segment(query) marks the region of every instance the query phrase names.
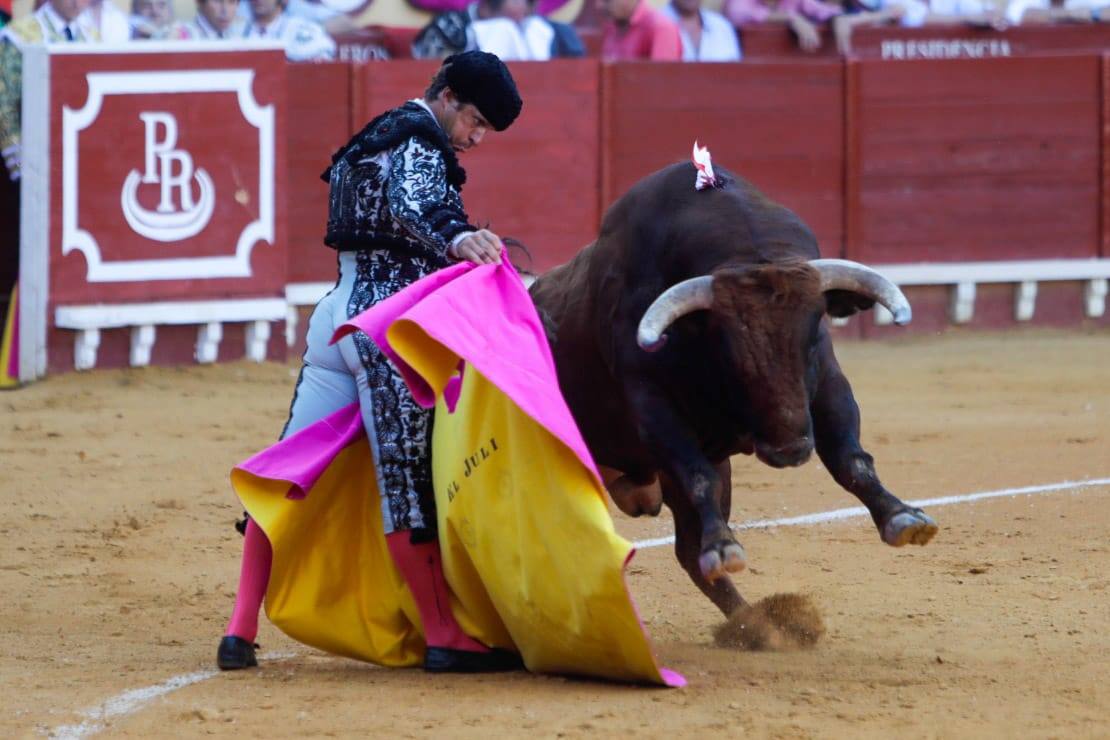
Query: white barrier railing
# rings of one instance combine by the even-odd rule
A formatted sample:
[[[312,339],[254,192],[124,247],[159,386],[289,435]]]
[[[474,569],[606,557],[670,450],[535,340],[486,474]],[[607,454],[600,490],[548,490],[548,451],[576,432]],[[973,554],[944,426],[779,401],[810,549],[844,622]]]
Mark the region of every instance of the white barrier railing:
[[[266,358],[267,345],[271,335],[271,323],[286,318],[286,302],[280,298],[262,298],[219,301],[187,301],[134,304],[67,306],[56,308],[55,327],[75,330],[75,370],[91,369],[96,366],[101,330],[131,327],[130,363],[133,367],[149,365],[156,336],[156,327],[160,325],[198,325],[198,335],[194,355],[197,363],[208,364],[216,361],[225,323],[246,323],[245,353],[248,359],[259,362]]]
[[[1034,317],[1039,282],[1078,281],[1086,282],[1083,299],[1084,316],[1096,319],[1104,315],[1110,269],[1110,259],[1062,259],[1047,260],[879,265],[872,266],[900,287],[950,285],[948,312],[951,323],[964,324],[973,320],[978,284],[1014,283],[1014,316],[1017,321],[1029,321]],[[892,324],[891,313],[877,305],[874,313],[876,325]],[[836,320],[836,324],[843,325],[846,320]]]

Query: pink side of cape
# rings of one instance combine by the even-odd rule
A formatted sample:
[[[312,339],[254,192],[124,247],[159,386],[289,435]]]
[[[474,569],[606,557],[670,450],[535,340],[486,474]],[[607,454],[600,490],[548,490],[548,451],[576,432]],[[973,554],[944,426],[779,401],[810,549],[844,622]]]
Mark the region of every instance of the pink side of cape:
[[[339,327],[333,341],[357,330],[365,332],[398,367],[418,402],[427,407],[435,406],[435,392],[389,345],[385,331],[398,319],[414,322],[428,335],[473,366],[526,413],[566,445],[601,484],[597,468],[560,391],[555,365],[539,316],[523,282],[507,260],[498,265],[458,264],[422,279]]]
[[[358,403],[353,403],[269,447],[235,467],[256,476],[269,479],[286,481],[291,485],[286,497],[293,499],[303,498],[339,453],[352,442],[364,434],[360,411]]]

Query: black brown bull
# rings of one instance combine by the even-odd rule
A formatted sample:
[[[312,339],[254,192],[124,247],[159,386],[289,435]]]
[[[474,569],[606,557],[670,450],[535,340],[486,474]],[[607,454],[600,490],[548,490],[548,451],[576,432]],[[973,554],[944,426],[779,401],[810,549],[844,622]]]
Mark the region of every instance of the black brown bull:
[[[598,239],[567,263],[543,275],[530,290],[547,323],[562,389],[616,504],[629,515],[658,514],[664,502],[674,514],[677,558],[701,590],[726,614],[745,603],[727,575],[745,568],[745,554],[727,524],[731,506],[731,455],[752,454],[773,467],[801,466],[815,450],[836,481],[864,502],[886,544],[926,544],[938,530],[935,522],[920,510],[906,505],[881,485],[871,456],[860,446],[860,411],[835,357],[825,315],[846,316],[881,303],[900,325],[910,320],[910,306],[899,289],[872,269],[854,262],[820,259],[815,235],[794,213],[768,200],[749,183],[719,168],[718,187],[697,192],[693,164],[676,164],[642,179],[607,211]]]

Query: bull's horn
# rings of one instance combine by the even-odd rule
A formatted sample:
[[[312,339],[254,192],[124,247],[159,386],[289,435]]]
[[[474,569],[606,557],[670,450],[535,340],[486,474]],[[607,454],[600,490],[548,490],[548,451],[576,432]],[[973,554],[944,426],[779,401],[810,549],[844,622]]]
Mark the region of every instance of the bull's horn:
[[[809,262],[821,274],[821,291],[836,290],[844,290],[858,293],[874,300],[886,308],[893,316],[894,324],[901,325],[909,323],[912,318],[912,309],[907,299],[898,286],[873,269],[854,261],[837,259],[816,259]]]
[[[712,276],[702,276],[683,281],[673,286],[657,297],[645,313],[639,324],[637,338],[639,346],[647,351],[653,351],[661,347],[664,341],[663,334],[674,321],[688,313],[709,308],[712,304]]]

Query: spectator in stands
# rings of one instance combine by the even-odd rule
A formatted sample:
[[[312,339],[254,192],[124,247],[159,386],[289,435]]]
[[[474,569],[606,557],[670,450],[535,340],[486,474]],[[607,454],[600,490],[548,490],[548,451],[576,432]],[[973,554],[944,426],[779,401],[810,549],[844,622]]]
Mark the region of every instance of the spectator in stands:
[[[356,34],[364,30],[353,21],[350,16],[336,7],[336,3],[324,2],[317,0],[286,0],[285,13],[292,17],[304,18],[323,26],[324,30],[334,39],[337,35],[352,33]],[[252,6],[250,2],[240,2],[237,9],[237,15],[245,22],[250,22],[253,18]]]
[[[471,22],[491,17],[491,11],[487,0],[475,0],[462,9],[445,11],[438,14],[421,30],[412,43],[412,54],[415,59],[443,59],[472,47],[473,41],[470,32]]]
[[[282,43],[286,51],[287,59],[291,61],[333,61],[336,53],[336,43],[320,24],[307,19],[290,15],[286,9],[289,0],[250,0],[253,18],[247,26],[243,36],[253,39],[269,39]]]
[[[80,18],[80,22],[89,28],[94,29],[102,42],[110,44],[128,43],[132,37],[130,21],[128,16],[116,6],[112,0],[92,0],[90,5]]]
[[[35,11],[5,26],[0,33],[0,146],[10,178],[14,180],[19,179],[21,166],[22,51],[25,46],[38,43],[52,44],[79,41],[100,41],[96,29],[80,22],[82,14],[88,9],[89,0],[48,0]]]
[[[661,10],[678,26],[681,36],[683,61],[719,62],[736,61],[741,60],[741,51],[734,27],[722,14],[702,8],[702,0],[673,0]]]
[[[906,27],[917,27],[925,25],[942,25],[963,24],[1000,30],[1026,21],[1053,20],[1053,12],[1045,6],[1050,0],[939,0],[849,0],[848,13],[835,19],[832,24],[838,48],[844,55],[851,52],[851,29],[864,25],[874,25],[897,22]],[[1065,14],[1060,14],[1061,19],[1067,19]]]
[[[186,26],[188,37],[195,40],[213,40],[242,38],[246,27],[246,21],[237,15],[238,0],[197,0],[197,14],[193,22]]]
[[[553,22],[535,13],[535,0],[487,0],[491,17],[471,21],[469,35],[473,39],[467,47],[494,54],[504,61],[545,61],[555,57],[584,57],[584,48],[574,29],[568,25]]]
[[[473,4],[467,0],[408,0],[413,5],[421,9],[438,13],[444,13],[465,11]],[[545,17],[566,5],[569,0],[538,0],[537,12]]]
[[[655,10],[644,0],[598,0],[598,9],[609,18],[603,32],[601,57],[607,61],[628,60],[677,61],[682,60],[682,42],[678,26],[659,11]]]
[[[842,54],[849,54],[851,50],[851,35],[854,28],[865,25],[881,25],[891,23],[897,23],[905,27],[917,27],[923,25],[929,13],[929,5],[921,0],[848,0],[845,13],[832,20],[832,28],[838,50]]]
[[[1037,7],[1027,10],[1023,20],[1027,22],[1037,23],[1056,22],[1081,23],[1089,23],[1110,22],[1110,0],[1052,0],[1047,8]]]
[[[818,27],[844,12],[842,7],[819,0],[726,0],[723,7],[723,13],[738,29],[764,23],[783,23],[793,31],[802,50],[811,53],[818,51],[821,46],[821,34]]]
[[[133,39],[168,40],[184,39],[188,37],[184,24],[177,22],[172,0],[134,0],[130,22]]]
[[[544,60],[556,57],[580,57],[585,55],[584,46],[572,26],[550,20],[535,13],[535,0],[480,0],[470,4],[463,10],[454,10],[441,13],[422,29],[412,43],[412,55],[419,59],[439,59],[468,50],[480,50],[492,53],[504,60]]]

